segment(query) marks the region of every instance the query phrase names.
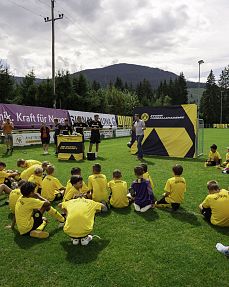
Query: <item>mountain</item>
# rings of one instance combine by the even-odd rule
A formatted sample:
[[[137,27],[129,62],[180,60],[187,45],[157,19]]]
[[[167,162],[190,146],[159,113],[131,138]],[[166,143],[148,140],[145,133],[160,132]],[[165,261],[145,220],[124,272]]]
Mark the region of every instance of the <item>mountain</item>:
[[[102,68],[88,69],[72,74],[74,76],[81,74],[85,75],[90,82],[96,81],[100,83],[102,87],[109,84],[110,82],[114,83],[117,77],[122,79],[123,83],[127,82],[128,84],[132,83],[135,88],[139,82],[144,80],[144,79],[148,80],[151,84],[153,88],[157,88],[159,86],[160,82],[165,80],[169,81],[171,79],[173,80],[179,76],[171,72],[162,70],[157,68],[153,68],[145,66],[131,64],[119,63],[121,64],[116,64]],[[187,84],[188,88],[198,88],[198,83],[194,82],[189,82],[188,80]],[[204,87],[206,85],[201,82],[200,87]]]

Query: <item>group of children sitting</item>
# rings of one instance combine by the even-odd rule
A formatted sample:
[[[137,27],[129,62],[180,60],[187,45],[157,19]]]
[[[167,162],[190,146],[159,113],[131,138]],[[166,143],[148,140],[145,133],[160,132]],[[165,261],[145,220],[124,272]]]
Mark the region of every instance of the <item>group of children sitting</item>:
[[[150,209],[156,207],[170,207],[174,212],[179,208],[184,199],[184,194],[186,190],[186,180],[182,177],[183,167],[178,164],[172,167],[173,176],[167,180],[162,198],[157,201],[153,192],[154,186],[152,179],[147,170],[147,165],[143,163],[133,169],[136,177],[129,189],[126,181],[122,179],[121,171],[117,169],[113,171],[113,179],[108,182],[106,177],[101,170],[101,165],[97,163],[92,166],[92,175],[89,175],[87,185],[83,180],[81,173],[81,169],[78,167],[71,169],[71,176],[65,187],[54,175],[55,169],[53,165],[46,161],[42,163],[38,161],[19,159],[16,165],[24,169],[21,173],[14,171],[7,171],[5,163],[0,162],[0,191],[9,194],[9,207],[14,216],[12,221],[11,228],[14,228],[16,222],[18,230],[21,235],[28,235],[39,238],[47,238],[50,234],[44,230],[48,220],[43,216],[45,212],[58,221],[60,226],[64,226],[63,230],[71,238],[74,245],[81,243],[81,245],[87,245],[93,238],[92,233],[94,222],[94,218],[97,211],[106,212],[110,207],[117,208],[123,208],[128,207],[132,202],[136,212],[145,212]],[[210,181],[207,185],[209,194],[200,206],[201,211],[205,218],[213,224],[221,226],[229,226],[229,192],[220,188],[216,181]],[[62,201],[57,205],[61,209],[61,213],[50,204],[55,200]]]
[[[222,173],[226,173],[229,174],[229,147],[227,147],[227,152],[225,156],[225,160],[222,164],[222,158],[220,154],[217,150],[217,145],[213,144],[210,148],[209,155],[208,153],[208,158],[205,163],[205,165],[206,167],[211,166],[216,166],[216,167],[221,169],[222,171]]]

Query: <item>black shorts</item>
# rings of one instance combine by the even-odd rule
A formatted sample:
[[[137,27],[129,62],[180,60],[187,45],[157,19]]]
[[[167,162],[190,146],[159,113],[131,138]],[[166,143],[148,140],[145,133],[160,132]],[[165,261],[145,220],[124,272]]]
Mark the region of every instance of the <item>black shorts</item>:
[[[50,142],[50,137],[46,138],[42,138],[41,140],[42,144],[49,144]]]
[[[35,210],[32,216],[34,220],[34,222],[33,226],[31,230],[25,234],[22,235],[30,235],[30,233],[32,230],[36,230],[43,222],[43,216],[41,212],[39,210]]]
[[[180,203],[171,203],[171,206],[174,211],[178,209],[180,207]],[[157,204],[169,204],[168,201],[167,203],[165,197],[164,197],[158,201],[157,200]]]
[[[58,193],[57,195],[56,193],[54,200],[52,201],[58,201],[63,199],[63,194],[62,193]]]
[[[207,166],[216,166],[217,164],[217,162],[215,161],[208,161],[207,159]]]
[[[91,136],[90,141],[91,144],[95,144],[96,142],[96,144],[100,143],[100,136],[98,135],[93,135],[95,136]]]

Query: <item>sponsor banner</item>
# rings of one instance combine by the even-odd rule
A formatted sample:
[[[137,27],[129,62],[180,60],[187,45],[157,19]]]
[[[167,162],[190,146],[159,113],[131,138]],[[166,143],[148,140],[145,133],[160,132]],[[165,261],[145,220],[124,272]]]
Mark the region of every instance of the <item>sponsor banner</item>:
[[[130,136],[131,134],[131,129],[119,129],[115,130],[115,133],[116,137],[121,137]]]
[[[9,118],[13,121],[15,129],[29,129],[34,128],[36,129],[41,127],[41,123],[44,122],[49,126],[53,126],[54,118],[58,118],[60,123],[64,123],[64,119],[69,117],[68,116],[68,111],[66,110],[55,109],[39,107],[29,106],[24,106],[12,104],[0,104],[0,122],[1,122],[7,117],[11,117]]]
[[[133,117],[129,116],[122,116],[118,115],[117,117],[118,127],[129,128],[127,127],[131,128],[133,123]]]
[[[116,128],[117,126],[115,115],[111,114],[104,114],[100,113],[86,112],[69,110],[68,112],[72,125],[79,115],[81,117],[83,122],[87,123],[89,121],[94,119],[94,115],[97,114],[99,115],[99,118],[104,128]]]
[[[16,146],[25,146],[41,144],[40,132],[27,132],[23,133],[25,132],[21,133],[13,133],[13,145]],[[54,143],[54,141],[53,136],[54,132],[50,132],[50,143]]]
[[[151,155],[158,155],[174,157],[186,157],[191,158],[195,157],[196,142],[197,120],[197,106],[193,104],[185,105],[166,107],[146,107],[136,108],[133,112],[140,115],[141,119],[145,121],[146,126],[146,130],[144,132],[144,138],[142,142],[143,153]]]
[[[229,124],[213,124],[213,128],[229,128]]]

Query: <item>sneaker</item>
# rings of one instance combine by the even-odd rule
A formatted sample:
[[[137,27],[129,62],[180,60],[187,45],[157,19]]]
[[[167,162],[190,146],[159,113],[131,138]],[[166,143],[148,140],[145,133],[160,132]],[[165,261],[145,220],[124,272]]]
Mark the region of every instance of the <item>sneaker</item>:
[[[89,244],[89,243],[93,238],[93,236],[91,235],[90,235],[86,236],[86,237],[81,239],[81,245],[85,246]]]
[[[74,238],[70,239],[72,240],[73,245],[78,245],[80,241],[79,239]]]
[[[34,238],[37,238],[44,239],[49,237],[49,233],[45,231],[36,230],[32,230],[30,233],[30,236]]]
[[[59,222],[58,228],[60,228],[64,227],[65,223],[66,222]]]
[[[222,245],[224,244],[218,243],[216,245],[216,249],[220,252],[226,256],[229,256],[229,247],[227,246]]]

